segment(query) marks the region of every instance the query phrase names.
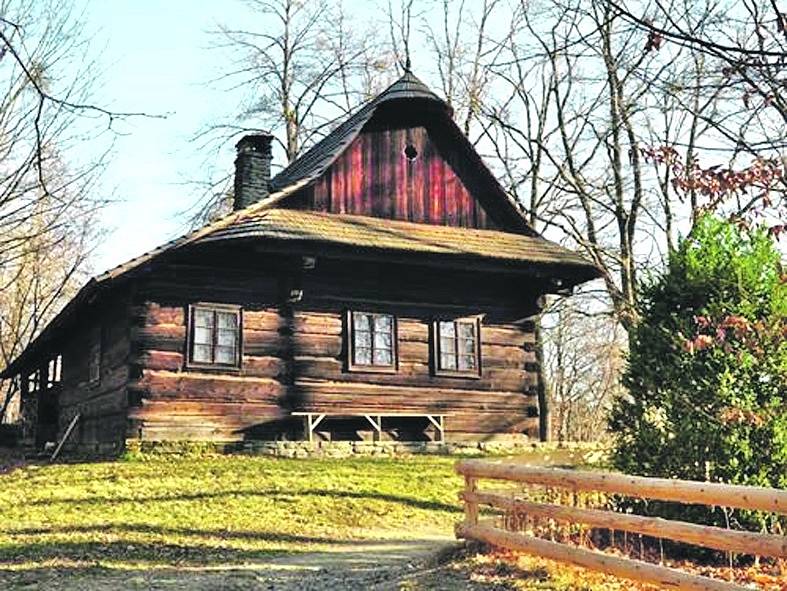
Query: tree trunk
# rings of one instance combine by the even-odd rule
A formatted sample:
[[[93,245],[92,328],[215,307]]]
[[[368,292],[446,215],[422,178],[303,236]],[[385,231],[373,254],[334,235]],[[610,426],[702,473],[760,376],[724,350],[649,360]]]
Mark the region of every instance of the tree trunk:
[[[544,368],[544,356],[541,325],[541,314],[535,320],[534,330],[535,340],[535,353],[537,368],[537,395],[539,414],[539,438],[541,442],[549,441],[550,437],[549,389],[546,379]]]

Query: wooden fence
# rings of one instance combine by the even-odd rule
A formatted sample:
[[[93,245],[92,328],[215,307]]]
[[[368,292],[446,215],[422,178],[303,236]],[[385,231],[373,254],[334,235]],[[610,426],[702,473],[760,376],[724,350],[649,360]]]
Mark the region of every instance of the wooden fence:
[[[787,559],[787,536],[739,531],[672,520],[602,510],[532,502],[524,499],[514,491],[492,491],[479,489],[478,481],[483,479],[553,487],[574,492],[591,491],[648,499],[734,508],[787,514],[787,491],[756,487],[631,476],[613,473],[587,472],[476,460],[464,460],[455,465],[457,472],[465,477],[465,490],[460,494],[464,502],[465,521],[457,525],[457,537],[476,540],[493,545],[576,565],[616,576],[672,589],[740,591],[746,587],[638,560],[614,556],[570,545],[555,542],[497,527],[495,519],[479,520],[479,505],[487,505],[510,514],[523,515],[662,538],[724,551]]]

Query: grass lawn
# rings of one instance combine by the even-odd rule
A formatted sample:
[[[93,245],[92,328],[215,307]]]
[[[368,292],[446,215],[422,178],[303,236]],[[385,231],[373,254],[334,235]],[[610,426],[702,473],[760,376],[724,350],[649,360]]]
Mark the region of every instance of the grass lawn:
[[[239,456],[173,457],[153,456],[145,460],[25,468],[0,477],[0,565],[23,569],[46,565],[90,565],[120,568],[170,565],[243,563],[281,552],[295,553],[319,550],[326,546],[354,540],[385,538],[388,532],[416,537],[429,532],[448,533],[460,515],[456,496],[461,480],[452,473],[453,458],[424,456],[405,459],[291,460]]]
[[[141,455],[118,461],[21,467],[4,474],[1,466],[16,464],[14,458],[0,462],[0,589],[76,589],[91,591],[125,589],[271,589],[287,591],[364,589],[425,590],[619,591],[650,588],[536,558],[499,552],[488,554],[455,554],[439,564],[424,563],[425,557],[453,542],[453,526],[462,516],[457,496],[463,483],[453,470],[456,456],[417,456],[401,458],[293,459],[214,455],[172,456]],[[532,464],[574,464],[592,461],[592,454],[562,450],[557,452],[536,451],[520,460]],[[787,589],[777,569],[772,572],[741,573],[743,580],[768,580],[763,589]]]
[[[454,523],[462,517],[457,496],[463,482],[452,470],[457,457],[417,456],[403,458],[299,459],[295,460],[240,456],[180,456],[148,455],[113,462],[28,466],[0,476],[0,587],[52,588],[51,575],[67,573],[71,587],[75,576],[98,572],[134,575],[147,572],[184,572],[242,568],[275,560],[311,560],[322,553],[350,552],[392,542],[402,545],[433,540],[435,548],[451,540]],[[539,453],[528,460],[539,463],[566,463],[576,460],[571,456]],[[473,561],[461,561],[462,577],[473,578]],[[225,587],[225,582],[212,582],[204,588]],[[535,589],[552,589],[542,580]],[[503,588],[486,584],[481,576],[481,588]],[[410,588],[438,588],[414,583]]]

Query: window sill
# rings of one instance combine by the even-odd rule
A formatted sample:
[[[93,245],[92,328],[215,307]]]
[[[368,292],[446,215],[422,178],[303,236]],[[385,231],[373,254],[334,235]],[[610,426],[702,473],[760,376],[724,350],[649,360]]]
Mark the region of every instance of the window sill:
[[[346,370],[351,373],[362,373],[385,374],[394,374],[398,373],[398,366],[385,366],[361,365],[349,364]]]
[[[473,379],[480,380],[482,377],[481,372],[477,371],[468,372],[460,371],[440,370],[436,370],[432,373],[434,377],[454,378],[459,379]]]
[[[211,373],[217,373],[240,374],[242,370],[241,366],[232,365],[202,364],[189,363],[184,366],[184,370],[187,371]]]

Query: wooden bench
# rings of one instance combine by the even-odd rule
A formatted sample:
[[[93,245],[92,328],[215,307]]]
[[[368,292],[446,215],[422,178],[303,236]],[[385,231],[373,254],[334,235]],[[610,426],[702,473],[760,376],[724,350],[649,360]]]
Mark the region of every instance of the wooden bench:
[[[382,433],[382,422],[383,418],[425,418],[436,428],[437,434],[437,442],[441,443],[445,442],[445,415],[425,413],[367,413],[345,412],[328,413],[322,412],[291,412],[292,416],[304,417],[307,436],[309,442],[314,442],[314,432],[317,426],[327,417],[350,418],[355,418],[364,417],[371,425],[374,431],[373,437],[374,441],[379,441]]]

